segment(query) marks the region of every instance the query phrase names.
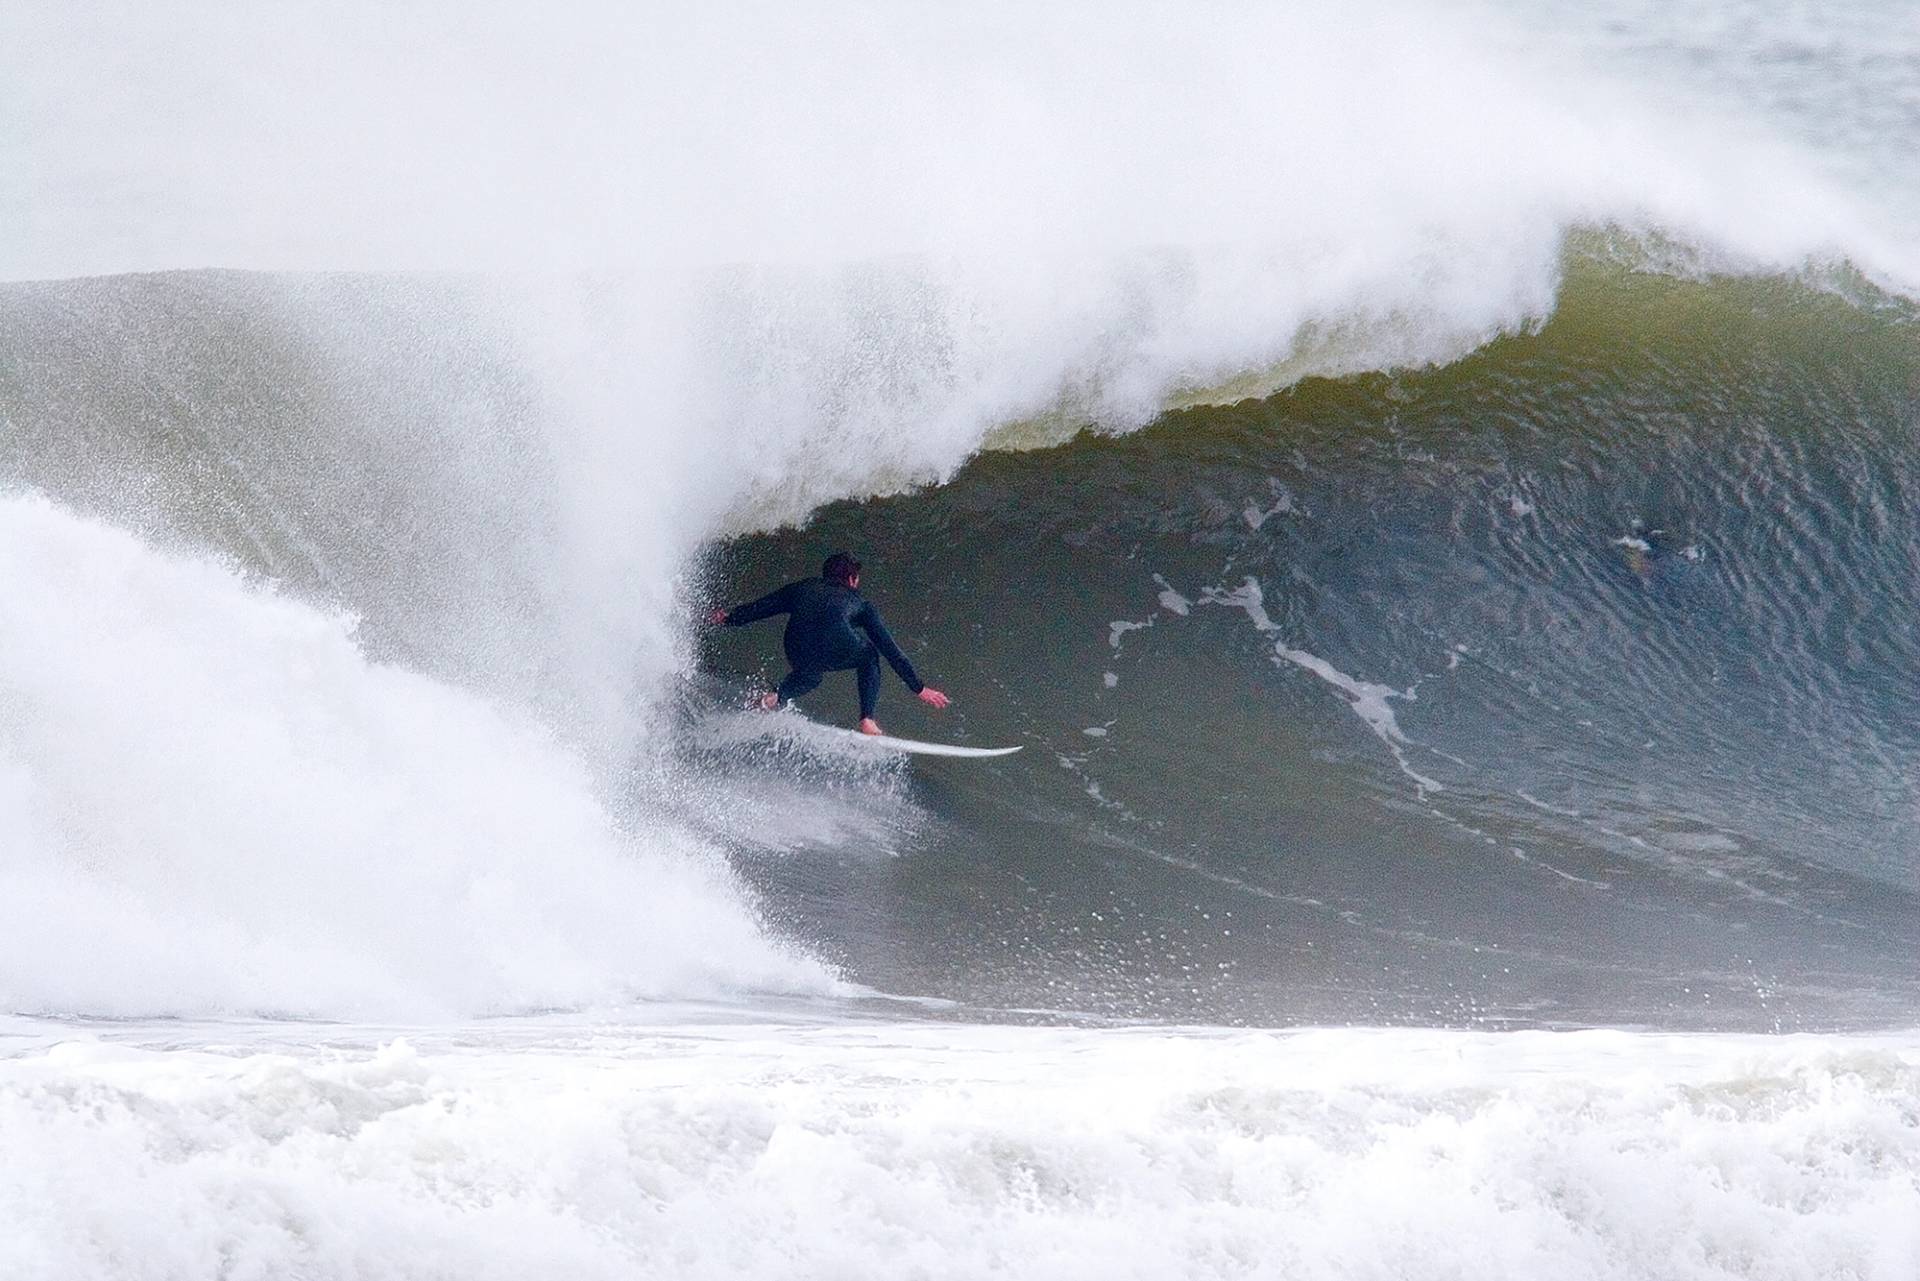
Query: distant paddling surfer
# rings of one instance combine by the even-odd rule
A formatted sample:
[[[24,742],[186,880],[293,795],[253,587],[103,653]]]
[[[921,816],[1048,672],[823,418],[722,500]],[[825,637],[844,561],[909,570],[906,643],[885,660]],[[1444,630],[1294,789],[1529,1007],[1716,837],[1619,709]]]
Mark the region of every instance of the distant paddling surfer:
[[[817,688],[828,671],[856,670],[860,702],[860,732],[876,736],[883,732],[874,719],[880,687],[880,660],[883,655],[901,679],[922,701],[939,710],[950,704],[947,695],[924,684],[887,630],[873,605],[858,593],[861,564],[846,552],[835,552],[824,563],[819,577],[794,582],[747,604],[711,612],[710,621],[717,626],[743,626],[780,614],[790,615],[782,645],[792,670],[776,689],[762,696],[759,706],[770,711]]]

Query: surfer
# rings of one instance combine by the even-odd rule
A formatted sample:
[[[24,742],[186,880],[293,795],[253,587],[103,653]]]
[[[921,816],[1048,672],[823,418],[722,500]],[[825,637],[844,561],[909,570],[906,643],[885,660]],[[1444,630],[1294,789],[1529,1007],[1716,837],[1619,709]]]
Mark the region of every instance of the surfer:
[[[792,669],[778,687],[762,696],[760,706],[769,711],[818,687],[827,671],[856,670],[860,704],[860,732],[875,736],[883,732],[874,719],[880,687],[880,659],[884,656],[903,682],[924,702],[937,709],[949,706],[947,695],[923,683],[882,622],[874,606],[857,592],[862,564],[842,550],[826,558],[819,577],[793,582],[752,602],[729,609],[715,609],[708,618],[716,626],[742,626],[781,614],[790,615],[782,645]]]
[[[1659,561],[1667,555],[1668,547],[1665,529],[1649,528],[1642,520],[1634,519],[1629,535],[1612,540],[1614,545],[1622,548],[1628,568],[1644,582],[1651,583]]]

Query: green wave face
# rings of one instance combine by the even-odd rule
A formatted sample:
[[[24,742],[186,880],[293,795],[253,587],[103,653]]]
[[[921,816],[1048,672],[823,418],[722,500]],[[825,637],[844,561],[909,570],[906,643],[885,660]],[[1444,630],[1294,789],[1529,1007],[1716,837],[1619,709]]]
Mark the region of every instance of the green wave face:
[[[1904,306],[1786,280],[1686,282],[1589,264],[1576,268],[1552,322],[1438,370],[1307,381],[1269,399],[1177,412],[1135,435],[980,457],[947,486],[903,498],[828,507],[802,530],[732,542],[718,555],[725,582],[745,594],[847,545],[868,563],[865,587],[912,642],[915,664],[960,699],[946,721],[896,704],[890,729],[1030,744],[1021,768],[928,776],[919,795],[942,820],[908,866],[762,869],[783,900],[811,902],[826,922],[846,896],[879,895],[904,926],[835,941],[883,978],[1020,1004],[1254,1019],[1525,1018],[1738,1024],[1910,1017],[1920,721],[1916,500],[1920,500],[1920,336]],[[715,660],[746,673],[773,648],[728,635]],[[956,939],[954,957],[901,956],[895,933]]]

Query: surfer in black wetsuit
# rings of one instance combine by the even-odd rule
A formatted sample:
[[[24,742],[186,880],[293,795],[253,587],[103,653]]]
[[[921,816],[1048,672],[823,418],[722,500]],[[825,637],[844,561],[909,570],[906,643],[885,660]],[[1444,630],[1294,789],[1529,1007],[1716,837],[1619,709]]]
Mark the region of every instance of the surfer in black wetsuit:
[[[856,670],[860,701],[860,731],[874,736],[883,732],[874,719],[880,687],[880,660],[883,655],[905,684],[930,706],[943,709],[951,701],[941,691],[925,686],[884,625],[874,607],[857,592],[861,564],[846,552],[836,552],[824,562],[820,577],[797,581],[747,604],[713,611],[709,620],[716,625],[743,626],[779,614],[790,615],[782,645],[792,670],[776,689],[762,697],[761,706],[769,711],[818,687],[827,671]]]

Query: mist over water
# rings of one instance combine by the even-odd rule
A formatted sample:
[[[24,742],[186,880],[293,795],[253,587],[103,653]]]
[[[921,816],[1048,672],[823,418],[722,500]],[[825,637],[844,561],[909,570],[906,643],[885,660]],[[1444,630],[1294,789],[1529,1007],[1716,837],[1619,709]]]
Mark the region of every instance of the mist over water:
[[[1919,1265],[1912,1026],[1920,1009],[1915,578],[1920,27],[1898,3],[888,5],[70,5],[0,6],[0,1149],[0,1272],[12,1276],[769,1276],[807,1266],[856,1275],[1912,1277]],[[838,545],[868,560],[867,590],[952,709],[938,719],[889,689],[890,731],[1027,750],[988,764],[874,761],[813,726],[736,711],[778,661],[773,632],[703,634],[705,610],[806,573]],[[852,691],[830,681],[804,710],[839,722]]]
[[[175,560],[36,498],[0,500],[0,574],[10,605],[0,629],[8,736],[0,759],[5,1004],[14,1012],[108,1015],[227,1012],[429,1018],[707,994],[737,989],[832,991],[830,975],[763,938],[711,852],[649,824],[643,795],[623,823],[607,810],[582,764],[544,729],[449,686],[367,660],[345,619],[321,613],[213,564]]]
[[[1569,77],[1534,31],[1541,9],[1501,15],[1392,4],[1276,7],[1234,4],[943,8],[839,4],[796,11],[733,3],[684,12],[587,5],[554,22],[513,5],[332,6],[326,13],[171,2],[123,12],[34,4],[10,9],[13,117],[30,184],[18,183],[4,274],[16,277],[184,267],[537,269],[741,263],[829,265],[909,255],[981,254],[1002,271],[1047,254],[1317,247],[1386,275],[1420,249],[1441,269],[1454,251],[1490,253],[1522,265],[1572,219],[1627,222],[1719,239],[1731,251],[1798,255],[1820,245],[1871,259],[1864,211],[1809,175],[1815,158],[1722,111],[1694,124],[1667,116],[1636,86],[1600,75]],[[1902,31],[1898,15],[1843,26],[1828,45],[1843,53]],[[1762,64],[1766,50],[1732,40],[1724,54],[1732,65]],[[1885,140],[1865,122],[1839,141],[1856,149]],[[1526,232],[1502,248],[1482,231]]]

